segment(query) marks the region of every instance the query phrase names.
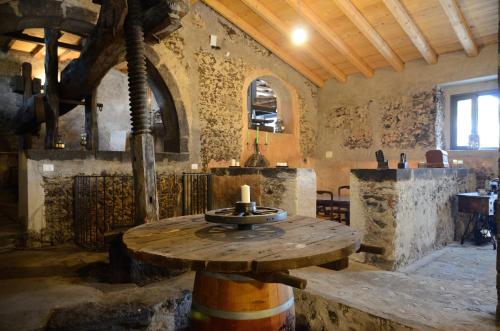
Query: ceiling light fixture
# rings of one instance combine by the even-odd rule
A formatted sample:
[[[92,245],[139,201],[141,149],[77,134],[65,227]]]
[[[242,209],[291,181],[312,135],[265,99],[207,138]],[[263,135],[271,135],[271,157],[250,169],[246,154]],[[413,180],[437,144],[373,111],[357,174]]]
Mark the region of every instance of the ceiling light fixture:
[[[301,45],[305,43],[306,42],[308,38],[308,34],[306,30],[302,27],[297,27],[292,31],[292,35],[291,35],[293,43],[297,45]]]

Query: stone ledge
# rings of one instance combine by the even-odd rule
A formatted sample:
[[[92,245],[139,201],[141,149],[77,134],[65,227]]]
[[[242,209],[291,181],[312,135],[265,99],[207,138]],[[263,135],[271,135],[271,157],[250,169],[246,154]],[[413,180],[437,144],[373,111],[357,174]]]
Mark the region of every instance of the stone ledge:
[[[433,278],[423,276],[377,270],[347,271],[336,272],[317,267],[292,270],[292,274],[308,280],[307,288],[303,291],[296,290],[296,306],[297,322],[308,322],[300,327],[305,330],[463,330],[495,330],[496,288],[476,283],[473,287],[470,283]]]
[[[25,156],[29,159],[37,161],[44,160],[84,160],[89,159],[111,161],[130,162],[130,152],[126,151],[100,151],[94,152],[88,151],[66,150],[25,150]],[[158,163],[165,160],[178,161],[185,161],[189,160],[189,153],[155,153],[155,158]]]
[[[280,173],[286,173],[293,174],[298,172],[300,168],[291,168],[285,167],[275,168],[253,167],[228,167],[226,168],[212,168],[210,169],[212,173],[219,176],[224,175],[236,176],[241,175],[245,175],[260,174],[266,177],[274,177]]]
[[[388,181],[401,181],[413,179],[432,179],[445,176],[453,175],[462,176],[466,176],[470,170],[466,168],[417,168],[415,169],[352,169],[351,173],[359,179],[363,181],[373,181],[377,182]]]

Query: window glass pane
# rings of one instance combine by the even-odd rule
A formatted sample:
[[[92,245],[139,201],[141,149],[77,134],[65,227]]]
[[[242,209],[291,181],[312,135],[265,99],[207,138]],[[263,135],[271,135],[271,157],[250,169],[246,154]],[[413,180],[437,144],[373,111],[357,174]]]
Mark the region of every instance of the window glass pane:
[[[457,121],[456,142],[457,146],[469,146],[469,135],[471,134],[472,122],[472,99],[466,99],[464,100],[459,100],[457,103]]]
[[[478,131],[480,138],[480,148],[491,148],[498,147],[499,141],[499,101],[497,97],[493,95],[483,95],[478,97]]]

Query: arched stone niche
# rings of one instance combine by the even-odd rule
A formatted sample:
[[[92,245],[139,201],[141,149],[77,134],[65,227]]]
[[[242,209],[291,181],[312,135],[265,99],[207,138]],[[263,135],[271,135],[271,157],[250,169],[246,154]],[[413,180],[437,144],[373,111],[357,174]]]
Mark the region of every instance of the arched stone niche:
[[[269,160],[271,166],[275,166],[277,162],[287,162],[290,167],[299,167],[304,164],[300,155],[300,147],[299,140],[300,136],[299,123],[299,103],[298,94],[295,88],[276,75],[272,72],[267,70],[258,70],[248,74],[243,84],[242,97],[242,137],[241,135],[242,146],[240,160],[242,166],[254,151],[254,143],[257,132],[248,128],[248,89],[250,85],[255,79],[260,78],[268,82],[276,94],[277,99],[278,111],[282,113],[281,117],[284,121],[285,129],[283,133],[268,133],[268,145],[265,145],[265,132],[259,132],[259,141],[261,153]]]
[[[165,131],[165,152],[181,153],[185,153],[189,152],[189,127],[184,104],[179,92],[178,87],[174,78],[167,68],[163,64],[159,68],[150,60],[156,58],[151,56],[152,50],[148,50],[146,58],[148,77],[148,83],[160,108]]]

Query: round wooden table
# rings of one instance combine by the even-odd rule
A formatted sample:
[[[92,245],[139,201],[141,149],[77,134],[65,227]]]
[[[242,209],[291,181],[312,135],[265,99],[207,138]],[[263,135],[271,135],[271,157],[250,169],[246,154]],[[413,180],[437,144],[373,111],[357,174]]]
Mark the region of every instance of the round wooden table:
[[[137,259],[154,265],[179,269],[188,268],[197,272],[194,286],[191,321],[194,330],[294,330],[295,321],[293,303],[293,293],[290,287],[281,283],[304,287],[306,283],[287,275],[289,269],[320,265],[345,258],[360,249],[361,235],[350,228],[337,222],[323,221],[311,217],[293,216],[282,222],[255,226],[253,230],[237,230],[234,226],[209,223],[204,220],[204,215],[195,215],[168,219],[132,228],[125,233],[123,239],[130,255]]]

